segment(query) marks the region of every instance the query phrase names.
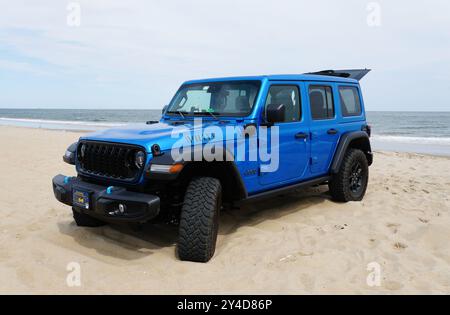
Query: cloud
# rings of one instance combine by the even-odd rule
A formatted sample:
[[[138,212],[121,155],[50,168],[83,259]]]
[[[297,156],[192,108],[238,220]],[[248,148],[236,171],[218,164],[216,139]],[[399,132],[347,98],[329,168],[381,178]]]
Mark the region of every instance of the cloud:
[[[68,13],[67,5],[70,1],[37,1],[14,1],[3,7],[0,13],[0,47],[6,47],[7,54],[0,48],[0,68],[38,75],[47,74],[92,85],[110,86],[112,95],[119,98],[118,86],[128,90],[128,95],[133,95],[133,89],[147,87],[157,105],[163,103],[183,80],[202,77],[275,73],[297,73],[330,68],[371,67],[375,70],[365,82],[373,91],[413,73],[427,74],[430,66],[440,63],[442,69],[433,69],[432,75],[449,80],[450,65],[449,2],[436,0],[415,4],[408,1],[378,1],[381,7],[382,23],[380,27],[368,27],[367,22],[367,1],[352,0],[344,1],[321,1],[279,0],[275,1],[197,0],[147,1],[89,0],[77,1],[81,7],[81,26],[69,27],[66,22]],[[369,93],[371,104],[386,101],[385,92]],[[141,107],[148,105],[137,99],[133,99]],[[377,82],[377,86],[372,86],[370,82]]]

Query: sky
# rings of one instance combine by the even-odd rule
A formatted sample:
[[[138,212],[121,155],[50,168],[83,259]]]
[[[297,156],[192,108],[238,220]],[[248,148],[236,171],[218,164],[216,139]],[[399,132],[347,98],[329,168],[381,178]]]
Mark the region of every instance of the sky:
[[[245,75],[300,73],[328,69],[369,68],[373,71],[361,81],[367,110],[428,111],[450,111],[450,24],[450,1],[444,0],[416,1],[312,0],[171,0],[161,1],[81,0],[75,1],[53,0],[0,0],[0,108],[70,108],[159,109],[168,103],[181,83],[190,79]]]

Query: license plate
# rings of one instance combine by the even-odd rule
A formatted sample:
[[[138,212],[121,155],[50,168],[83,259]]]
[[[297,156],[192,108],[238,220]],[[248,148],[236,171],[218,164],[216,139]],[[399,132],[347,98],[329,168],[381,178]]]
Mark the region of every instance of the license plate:
[[[73,205],[79,207],[86,209],[89,209],[89,193],[84,191],[74,190],[73,193]]]

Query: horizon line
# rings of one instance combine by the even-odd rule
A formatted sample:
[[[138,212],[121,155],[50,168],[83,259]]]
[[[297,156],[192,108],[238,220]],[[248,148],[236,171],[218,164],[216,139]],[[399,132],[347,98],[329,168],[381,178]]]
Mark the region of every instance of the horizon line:
[[[9,107],[0,107],[0,110],[102,110],[115,111],[113,110],[121,111],[132,110],[130,111],[145,110],[162,110],[162,108],[128,108],[124,109],[116,108],[71,108],[49,107],[19,107],[15,108]],[[445,113],[450,112],[450,108],[449,110],[366,110],[366,112],[412,112],[410,113],[417,112],[431,112],[440,113],[438,112]]]

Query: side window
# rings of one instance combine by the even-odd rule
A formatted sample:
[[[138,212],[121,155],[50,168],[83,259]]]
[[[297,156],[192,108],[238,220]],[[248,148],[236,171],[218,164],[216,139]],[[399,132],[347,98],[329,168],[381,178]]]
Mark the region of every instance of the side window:
[[[339,89],[340,101],[341,105],[342,115],[345,117],[353,116],[357,116],[361,115],[361,104],[359,95],[357,87],[341,86]]]
[[[283,104],[285,107],[285,122],[293,122],[301,120],[301,105],[298,86],[292,85],[272,85],[269,90],[269,92],[266,101],[264,112],[264,116],[266,117],[266,109],[269,104]]]
[[[311,112],[313,120],[329,119],[333,118],[335,114],[334,109],[334,104],[332,90],[331,86],[323,86],[311,85],[309,88],[309,95]]]

